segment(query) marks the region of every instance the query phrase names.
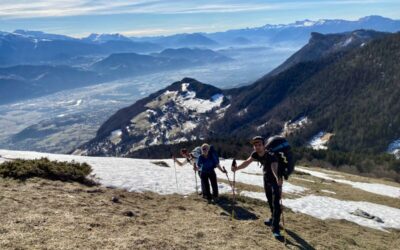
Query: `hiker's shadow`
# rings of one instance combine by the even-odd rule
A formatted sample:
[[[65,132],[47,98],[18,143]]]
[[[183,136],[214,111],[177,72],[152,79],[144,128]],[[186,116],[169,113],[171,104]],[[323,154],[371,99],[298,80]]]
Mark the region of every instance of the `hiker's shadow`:
[[[248,210],[240,206],[235,205],[234,209],[235,219],[238,220],[257,220],[259,217],[255,214]],[[221,197],[218,202],[217,205],[222,208],[225,212],[227,212],[226,216],[231,216],[232,212],[232,200],[225,197]]]
[[[315,250],[315,248],[313,247],[306,241],[297,234],[290,230],[286,229],[286,233],[294,240],[296,241],[294,242],[290,241],[292,240],[287,239],[287,245],[292,245],[299,248],[299,249],[306,250]]]

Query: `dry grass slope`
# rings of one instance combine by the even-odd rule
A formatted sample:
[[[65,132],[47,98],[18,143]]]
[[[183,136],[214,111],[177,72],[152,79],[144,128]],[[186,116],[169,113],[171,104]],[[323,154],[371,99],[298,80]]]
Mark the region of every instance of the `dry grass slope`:
[[[11,179],[0,179],[0,233],[0,249],[205,249],[284,249],[283,244],[274,240],[268,229],[263,224],[263,219],[269,215],[263,202],[247,198],[240,197],[237,205],[240,218],[232,222],[230,218],[229,196],[224,196],[220,205],[210,205],[195,195],[187,197],[176,195],[163,196],[152,193],[130,193],[122,190],[99,187],[90,187],[78,183],[55,181],[33,178],[23,182]],[[362,227],[346,221],[322,221],[303,214],[296,214],[286,209],[285,216],[289,238],[288,249],[394,249],[400,245],[400,232],[392,231],[388,233]],[[119,197],[119,202],[113,202],[111,197]]]

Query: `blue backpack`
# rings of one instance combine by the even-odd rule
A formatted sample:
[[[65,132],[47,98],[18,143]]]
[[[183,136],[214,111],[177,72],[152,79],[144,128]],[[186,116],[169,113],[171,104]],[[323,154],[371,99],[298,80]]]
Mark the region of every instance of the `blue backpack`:
[[[216,166],[217,165],[219,164],[219,158],[218,154],[213,145],[211,145],[209,151],[209,153],[213,160]]]

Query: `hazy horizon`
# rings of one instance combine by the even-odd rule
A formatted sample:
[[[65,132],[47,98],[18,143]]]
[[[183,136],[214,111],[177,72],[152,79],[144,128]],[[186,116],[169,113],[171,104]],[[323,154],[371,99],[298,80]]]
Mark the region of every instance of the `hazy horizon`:
[[[269,1],[251,0],[244,3],[236,0],[199,1],[161,0],[156,1],[142,0],[129,1],[123,0],[114,1],[92,0],[79,1],[75,0],[66,1],[62,0],[51,1],[47,0],[40,0],[35,2],[21,1],[17,4],[9,0],[0,2],[0,31],[12,32],[17,29],[32,30],[38,30],[48,33],[62,34],[74,37],[84,37],[92,33],[118,33],[128,36],[140,37],[202,32],[208,33],[252,27],[258,27],[268,24],[287,24],[307,19],[311,20],[330,19],[356,20],[362,17],[373,15],[378,15],[393,19],[400,19],[400,2],[392,0],[377,1],[343,0],[332,0],[318,1],[310,0],[301,2],[292,0],[278,1]]]

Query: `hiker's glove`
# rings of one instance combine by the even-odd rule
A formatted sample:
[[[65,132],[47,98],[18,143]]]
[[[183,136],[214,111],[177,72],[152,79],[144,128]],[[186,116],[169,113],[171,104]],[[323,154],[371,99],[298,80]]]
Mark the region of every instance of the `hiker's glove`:
[[[232,165],[231,170],[233,172],[237,171],[237,166]]]

